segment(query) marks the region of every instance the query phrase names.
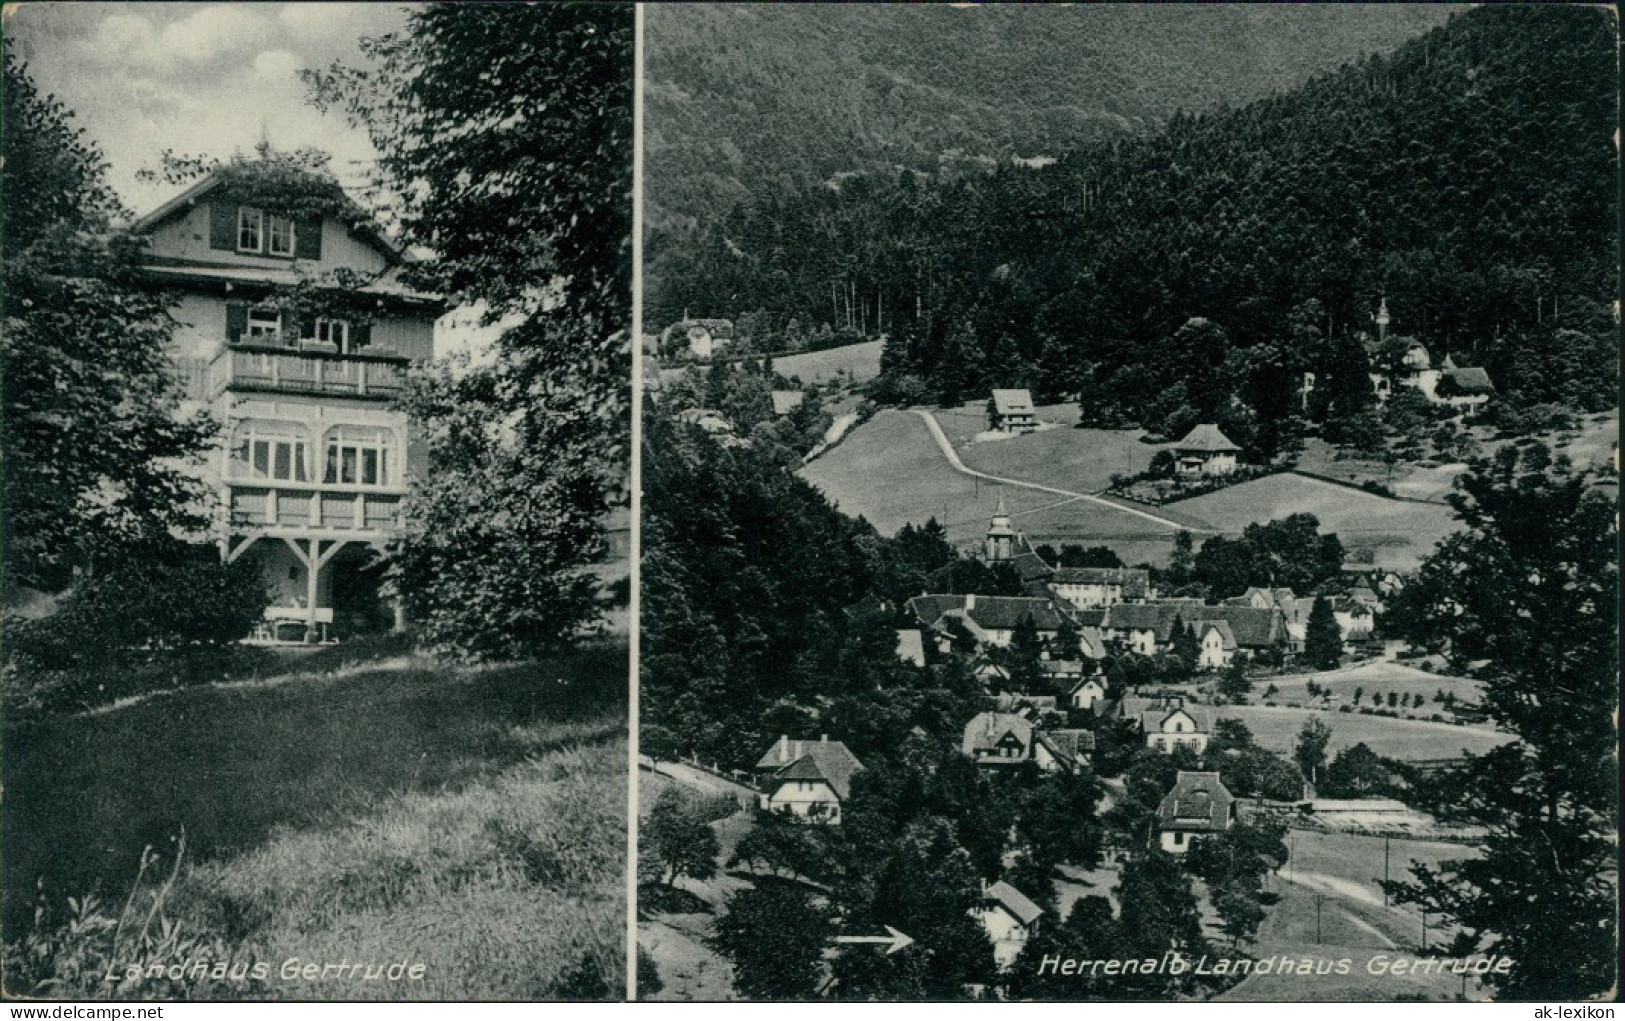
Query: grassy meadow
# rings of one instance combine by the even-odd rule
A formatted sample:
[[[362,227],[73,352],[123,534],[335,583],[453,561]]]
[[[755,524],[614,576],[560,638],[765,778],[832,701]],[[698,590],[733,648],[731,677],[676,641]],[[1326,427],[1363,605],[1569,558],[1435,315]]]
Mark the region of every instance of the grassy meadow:
[[[541,662],[459,668],[413,658],[167,693],[102,711],[7,726],[5,734],[5,932],[9,951],[28,940],[36,898],[46,907],[47,928],[61,920],[69,898],[95,894],[111,916],[129,895],[148,847],[158,859],[133,902],[234,956],[270,963],[272,980],[253,989],[215,988],[210,995],[297,999],[470,999],[619,998],[624,987],[626,741],[626,648],[604,646]],[[425,966],[419,981],[284,980],[275,973],[291,957],[306,962],[415,962]],[[28,995],[27,955],[7,952],[7,994]],[[92,976],[83,995],[153,996],[151,989],[99,987]],[[159,887],[183,841],[186,853],[168,888]]]
[[[1337,533],[1346,549],[1371,548],[1378,566],[1407,571],[1415,569],[1441,539],[1459,529],[1450,508],[1441,505],[1393,500],[1295,474],[1276,474],[1171,504],[1171,509],[1206,521],[1226,534],[1239,534],[1247,524],[1283,518],[1295,513],[1311,513],[1318,519],[1322,531]]]
[[[873,341],[775,358],[773,364],[775,371],[786,377],[798,377],[804,384],[821,383],[837,378],[850,383],[861,383],[878,376],[882,341]]]
[[[1333,731],[1327,750],[1328,758],[1361,741],[1379,755],[1403,761],[1424,760],[1456,757],[1464,750],[1481,755],[1511,740],[1511,736],[1483,726],[1460,726],[1448,723],[1279,706],[1224,706],[1213,710],[1216,718],[1235,718],[1245,723],[1261,747],[1289,755],[1303,726],[1309,719],[1318,719]],[[1426,714],[1432,709],[1417,710]]]

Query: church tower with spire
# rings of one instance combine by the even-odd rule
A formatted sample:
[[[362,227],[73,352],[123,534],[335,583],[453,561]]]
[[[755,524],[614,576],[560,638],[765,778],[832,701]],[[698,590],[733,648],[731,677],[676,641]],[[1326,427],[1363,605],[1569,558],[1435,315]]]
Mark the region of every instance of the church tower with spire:
[[[994,563],[1008,561],[1014,557],[1016,533],[1012,526],[1002,494],[985,537],[985,549],[987,562]]]

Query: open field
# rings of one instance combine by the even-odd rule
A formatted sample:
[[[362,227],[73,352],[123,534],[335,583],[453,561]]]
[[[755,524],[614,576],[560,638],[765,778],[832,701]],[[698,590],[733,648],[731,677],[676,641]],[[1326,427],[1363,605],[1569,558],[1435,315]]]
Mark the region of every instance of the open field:
[[[1219,707],[1213,711],[1216,718],[1236,718],[1245,723],[1261,747],[1289,755],[1303,724],[1314,717],[1333,730],[1327,753],[1329,759],[1343,749],[1362,742],[1379,755],[1403,761],[1458,757],[1463,749],[1479,755],[1511,740],[1511,736],[1480,726],[1458,726],[1454,724],[1298,708],[1251,705]]]
[[[1247,524],[1282,518],[1295,513],[1311,513],[1319,520],[1321,531],[1337,533],[1346,549],[1373,548],[1377,565],[1403,571],[1413,570],[1441,539],[1459,529],[1450,509],[1444,506],[1392,500],[1303,476],[1280,473],[1172,504],[1172,509],[1198,517],[1226,533],[1239,533]]]
[[[414,960],[427,966],[421,983],[272,983],[259,994],[273,998],[508,998],[617,997],[624,984],[625,748],[625,648],[609,648],[528,664],[456,669],[423,660],[400,660],[333,675],[300,675],[269,682],[190,689],[102,712],[9,726],[6,730],[5,869],[7,939],[26,932],[37,880],[53,913],[68,897],[98,891],[104,903],[121,904],[147,845],[168,859],[184,831],[187,853],[165,910],[182,925],[264,961]]]
[[[882,341],[872,341],[863,343],[774,358],[773,363],[774,370],[783,376],[799,378],[803,384],[826,381],[838,377],[847,382],[863,382],[878,376]]]
[[[1216,998],[1222,1001],[1392,1001],[1399,998],[1453,999],[1462,992],[1461,978],[1451,975],[1372,975],[1372,962],[1415,956],[1422,939],[1422,918],[1412,906],[1385,905],[1377,880],[1383,876],[1384,841],[1381,837],[1294,831],[1287,836],[1292,860],[1268,885],[1282,897],[1268,912],[1255,945],[1245,949],[1256,960],[1279,955],[1323,961],[1348,961],[1348,975],[1275,974],[1251,976]],[[1389,875],[1403,879],[1412,860],[1434,865],[1444,860],[1474,857],[1473,848],[1455,844],[1395,839],[1391,842]],[[1428,932],[1429,946],[1438,946],[1450,937],[1434,924]],[[1466,986],[1469,999],[1484,998],[1470,978]]]
[[[1417,465],[1396,465],[1392,472],[1378,459],[1339,455],[1337,448],[1318,438],[1309,438],[1298,461],[1299,468],[1358,483],[1373,481],[1390,486],[1397,495],[1414,499],[1441,501],[1452,491],[1454,481],[1467,466],[1461,462],[1446,462],[1430,468]],[[1619,436],[1618,411],[1583,417],[1576,437],[1565,442],[1550,436],[1541,438],[1556,451],[1565,452],[1578,467],[1610,465],[1612,446]],[[1513,440],[1491,440],[1488,428],[1475,426],[1473,432],[1479,440],[1482,453],[1487,456]]]
[[[1142,431],[1073,428],[1077,408],[1071,404],[1036,408],[1039,420],[1059,422],[1064,426],[990,442],[969,442],[969,438],[988,428],[984,402],[976,402],[954,411],[933,411],[967,466],[977,470],[1078,492],[1097,493],[1109,487],[1113,474],[1135,474],[1146,470],[1155,453],[1172,445],[1141,443]]]
[[[1279,691],[1272,701],[1308,701],[1307,684],[1312,681],[1322,688],[1331,690],[1336,698],[1333,704],[1352,703],[1355,688],[1363,688],[1362,705],[1371,705],[1370,698],[1374,693],[1394,692],[1401,697],[1420,695],[1427,700],[1426,712],[1438,711],[1440,707],[1431,700],[1440,691],[1452,694],[1459,701],[1476,704],[1481,696],[1481,685],[1476,680],[1431,673],[1391,660],[1380,660],[1345,669],[1308,675],[1269,678],[1266,683],[1273,683]]]
[[[934,515],[956,543],[980,538],[1002,495],[1018,529],[1025,530],[1035,542],[1045,541],[1057,520],[1074,524],[1089,535],[1157,539],[1157,526],[1132,514],[1085,502],[1070,502],[1060,495],[984,481],[955,471],[933,441],[924,422],[912,412],[886,410],[853,431],[835,449],[805,466],[800,473],[848,514],[864,516],[882,532],[889,535],[907,523],[921,524]]]
[[[883,411],[853,431],[833,450],[803,467],[801,475],[832,499],[845,514],[866,517],[882,534],[893,534],[906,523],[922,524],[933,516],[949,530],[950,539],[957,542],[981,537],[1002,495],[1011,514],[1028,512],[1064,499],[1053,494],[987,483],[955,471],[943,457],[927,431],[926,424],[911,412]]]

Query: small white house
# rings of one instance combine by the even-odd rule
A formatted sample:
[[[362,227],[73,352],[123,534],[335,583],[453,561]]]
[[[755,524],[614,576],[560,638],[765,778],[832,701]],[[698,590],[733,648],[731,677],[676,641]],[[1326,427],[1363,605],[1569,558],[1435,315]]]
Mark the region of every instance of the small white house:
[[[1177,748],[1188,748],[1201,755],[1207,746],[1212,731],[1204,712],[1185,706],[1182,698],[1168,698],[1155,707],[1144,709],[1140,714],[1140,721],[1147,747],[1164,752],[1170,752]]]
[[[972,912],[984,928],[993,944],[995,962],[1001,972],[1009,970],[1029,939],[1035,934],[1043,912],[1033,901],[1008,883],[1001,880],[984,887],[981,904]]]
[[[989,411],[992,427],[996,430],[1009,433],[1024,433],[1036,430],[1038,425],[1030,390],[1024,389],[993,389]]]
[[[1218,772],[1179,771],[1175,784],[1159,806],[1160,844],[1162,850],[1172,854],[1185,854],[1196,837],[1227,831],[1236,819],[1236,799],[1222,783]]]
[[[1106,690],[1102,679],[1096,675],[1080,679],[1069,692],[1069,705],[1073,708],[1083,710],[1091,710],[1106,697]]]
[[[1176,473],[1182,476],[1222,476],[1234,473],[1238,466],[1238,456],[1241,449],[1224,435],[1215,424],[1205,423],[1197,426],[1174,445]]]
[[[850,796],[851,777],[864,767],[841,741],[829,741],[826,734],[819,741],[793,740],[784,735],[764,754],[755,767],[763,790],[759,804],[765,810],[786,813],[800,820],[829,824],[840,824],[843,806]]]

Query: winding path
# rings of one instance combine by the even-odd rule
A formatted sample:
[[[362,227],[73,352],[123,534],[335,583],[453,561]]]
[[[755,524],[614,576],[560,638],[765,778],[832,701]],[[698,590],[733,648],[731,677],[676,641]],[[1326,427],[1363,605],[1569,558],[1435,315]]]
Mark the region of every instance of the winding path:
[[[1095,495],[1070,491],[1016,479],[992,475],[969,468],[963,462],[933,415],[927,410],[913,409],[923,420],[943,455],[954,469],[963,474],[1006,485],[1049,493],[1076,500],[1087,501],[1121,512],[1137,516],[1174,531],[1204,531],[1146,511],[1103,499]]]

